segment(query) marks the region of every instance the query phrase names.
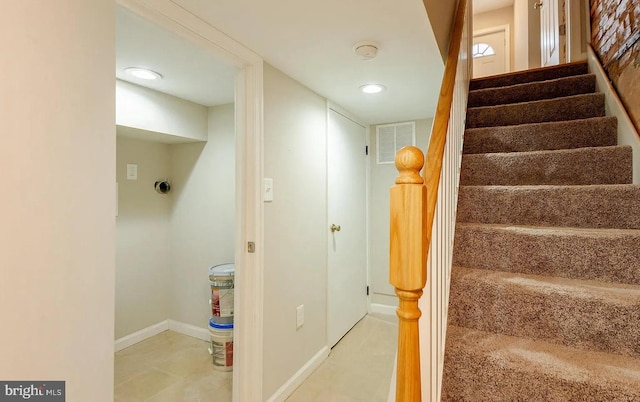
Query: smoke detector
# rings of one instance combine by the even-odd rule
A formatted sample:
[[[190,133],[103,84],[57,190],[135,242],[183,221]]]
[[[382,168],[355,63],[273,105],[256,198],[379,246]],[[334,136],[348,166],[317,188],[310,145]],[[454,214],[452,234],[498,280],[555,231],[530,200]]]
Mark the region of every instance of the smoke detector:
[[[353,47],[354,53],[362,60],[370,60],[374,59],[377,55],[379,48],[378,43],[371,41],[363,41],[356,43]]]

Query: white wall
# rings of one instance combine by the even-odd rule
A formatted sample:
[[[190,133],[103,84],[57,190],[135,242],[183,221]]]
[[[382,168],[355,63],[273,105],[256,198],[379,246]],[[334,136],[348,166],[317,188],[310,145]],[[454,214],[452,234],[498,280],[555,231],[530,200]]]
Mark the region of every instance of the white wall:
[[[524,70],[529,68],[529,43],[528,39],[529,35],[528,22],[528,0],[514,0],[513,8],[514,10],[514,25],[513,29],[514,47],[514,59],[513,70],[515,71]]]
[[[473,31],[494,27],[500,25],[504,25],[509,24],[513,29],[513,6],[509,6],[489,11],[483,13],[473,14]]]
[[[538,10],[534,9],[534,4],[539,0],[528,0],[527,14],[528,28],[528,54],[529,60],[528,69],[541,67],[541,36],[540,13]]]
[[[513,68],[515,62],[514,55],[515,51],[514,46],[514,7],[512,6],[502,8],[482,13],[474,14],[473,17],[473,32],[502,25],[509,25],[510,33],[509,43],[510,59],[510,64]]]
[[[199,141],[207,141],[207,110],[204,106],[120,80],[116,80],[116,125],[147,131],[141,135],[148,138],[154,137],[160,141],[170,142],[194,140]],[[128,130],[122,134],[136,135],[137,130]]]
[[[427,0],[423,0],[426,12],[440,51],[442,59],[445,60],[447,55],[450,40],[451,28],[454,20],[454,16],[456,9],[457,1]]]
[[[370,155],[372,155],[370,163],[370,217],[369,236],[370,242],[369,247],[371,303],[387,305],[397,305],[397,300],[394,289],[389,283],[389,208],[389,188],[394,185],[398,173],[394,164],[377,164],[375,159],[376,151],[376,126],[370,126]],[[423,150],[427,149],[433,119],[416,120],[416,134],[417,146]]]
[[[113,401],[113,352],[115,221],[114,183],[115,139],[114,114],[114,1],[100,0],[70,0],[63,2],[24,0],[3,3],[0,45],[3,51],[0,68],[5,77],[0,83],[0,121],[2,125],[0,140],[0,166],[3,182],[0,234],[2,249],[0,256],[0,315],[3,321],[0,336],[0,378],[4,380],[66,380],[67,401]]]
[[[116,180],[118,184],[118,216],[116,220],[116,241],[115,338],[117,339],[167,319],[169,315],[170,291],[169,285],[170,269],[169,221],[171,209],[171,196],[157,193],[154,189],[154,181],[172,177],[170,162],[169,145],[156,142],[134,139],[118,136],[116,152]],[[127,164],[138,164],[138,180],[127,180]]]
[[[514,0],[514,27],[513,31],[514,65],[514,71],[540,67],[540,12],[532,7],[539,0]]]
[[[171,295],[170,314],[171,319],[206,329],[211,312],[209,305],[210,291],[208,279],[208,269],[211,265],[234,261],[235,211],[235,157],[234,104],[208,108],[208,141],[204,143],[181,144],[171,145],[172,183],[172,194],[173,202],[170,231],[171,247],[170,264]]]
[[[327,172],[326,157],[326,104],[324,99],[269,65],[264,66],[264,161],[265,177],[274,178],[274,202],[264,204],[264,235],[265,243],[264,266],[264,369],[263,396],[268,398],[309,360],[326,345],[327,230],[326,213],[327,209],[326,192]],[[296,307],[301,304],[305,306],[305,325],[296,331]]]
[[[234,251],[235,199],[235,140],[233,104],[208,108],[171,96],[117,80],[116,101],[119,119],[117,157],[117,180],[119,184],[119,215],[117,219],[116,339],[170,318],[174,320],[206,329],[210,311],[208,302],[210,295],[207,270],[210,266],[225,262],[233,262]],[[153,188],[153,182],[168,177],[172,187],[168,195],[159,195]],[[126,180],[126,163],[138,163],[138,181]],[[205,130],[205,142],[195,142],[189,135]]]

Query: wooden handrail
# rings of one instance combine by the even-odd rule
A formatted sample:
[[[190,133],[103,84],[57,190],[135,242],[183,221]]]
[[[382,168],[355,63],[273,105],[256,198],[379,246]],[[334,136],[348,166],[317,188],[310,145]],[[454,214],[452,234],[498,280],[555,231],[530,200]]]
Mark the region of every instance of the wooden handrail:
[[[427,208],[427,236],[430,241],[437,199],[437,195],[442,168],[442,163],[452,104],[459,54],[465,19],[465,11],[467,7],[467,0],[459,0],[453,25],[450,44],[445,65],[445,69],[437,106],[426,158],[426,164],[423,174],[428,195]]]
[[[460,48],[467,4],[467,0],[459,0],[453,26],[450,44],[430,141],[427,153],[427,164],[422,178],[419,173],[424,164],[424,156],[421,150],[415,147],[405,147],[398,152],[395,161],[399,175],[390,192],[390,282],[394,287],[399,300],[397,314],[399,319],[397,368],[396,375],[396,402],[418,402],[422,399],[420,366],[419,321],[421,314],[418,304],[427,280],[426,266],[435,211],[449,120],[450,116]]]

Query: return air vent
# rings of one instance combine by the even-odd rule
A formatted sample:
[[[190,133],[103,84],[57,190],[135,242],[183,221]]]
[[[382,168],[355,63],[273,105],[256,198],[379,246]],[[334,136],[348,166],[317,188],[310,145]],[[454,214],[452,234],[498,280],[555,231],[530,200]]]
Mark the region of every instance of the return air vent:
[[[376,143],[377,155],[377,164],[390,164],[394,163],[395,156],[398,150],[406,146],[415,145],[415,122],[406,122],[402,123],[379,125],[376,129],[377,139]]]

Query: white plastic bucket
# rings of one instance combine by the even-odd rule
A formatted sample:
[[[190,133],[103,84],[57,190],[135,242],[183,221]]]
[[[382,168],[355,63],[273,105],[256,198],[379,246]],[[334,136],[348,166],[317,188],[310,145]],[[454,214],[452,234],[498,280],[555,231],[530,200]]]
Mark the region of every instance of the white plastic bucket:
[[[209,322],[209,328],[211,336],[211,347],[209,351],[212,355],[214,368],[223,371],[231,371],[233,367],[233,324],[220,324],[215,322],[211,319]]]
[[[235,267],[233,263],[215,265],[209,269],[209,278],[211,289],[211,308],[213,321],[219,324],[227,324],[233,322],[234,310],[234,281]]]

